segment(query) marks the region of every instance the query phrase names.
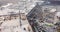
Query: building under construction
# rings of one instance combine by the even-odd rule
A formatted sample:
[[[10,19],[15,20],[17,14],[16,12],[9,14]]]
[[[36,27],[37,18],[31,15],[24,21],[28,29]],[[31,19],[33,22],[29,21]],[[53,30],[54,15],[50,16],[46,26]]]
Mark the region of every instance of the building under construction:
[[[27,16],[30,24],[34,32],[42,32],[40,31],[45,32],[57,32],[57,28],[56,27],[58,26],[54,25],[58,22],[59,22],[60,15],[59,17],[60,10],[59,12],[60,8],[60,1],[55,1],[49,0],[51,1],[47,0],[48,1],[44,0],[44,1],[41,5],[40,2],[37,2],[35,7],[29,12]],[[46,27],[46,25],[47,25],[47,26]],[[53,27],[53,28],[52,29],[52,27]],[[50,30],[49,31],[49,29],[50,29]]]

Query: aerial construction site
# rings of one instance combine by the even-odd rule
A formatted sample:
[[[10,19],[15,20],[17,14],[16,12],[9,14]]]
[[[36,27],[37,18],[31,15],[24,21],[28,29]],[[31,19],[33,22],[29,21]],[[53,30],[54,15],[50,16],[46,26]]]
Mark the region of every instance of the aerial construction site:
[[[0,32],[60,32],[60,0],[0,0]]]

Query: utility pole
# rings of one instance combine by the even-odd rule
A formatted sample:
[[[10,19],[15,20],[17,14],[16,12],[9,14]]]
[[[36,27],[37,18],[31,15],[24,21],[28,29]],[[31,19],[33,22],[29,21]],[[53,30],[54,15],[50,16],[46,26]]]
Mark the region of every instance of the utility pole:
[[[20,26],[22,26],[22,22],[21,22],[21,11],[20,10],[24,9],[22,8],[22,9],[18,8],[19,9],[19,22],[20,22]],[[24,6],[26,1],[20,1],[21,3],[23,3],[23,6]],[[19,7],[22,7],[19,5]],[[19,4],[20,4],[20,3]]]
[[[19,18],[20,26],[22,26],[21,19],[21,14],[19,9]]]

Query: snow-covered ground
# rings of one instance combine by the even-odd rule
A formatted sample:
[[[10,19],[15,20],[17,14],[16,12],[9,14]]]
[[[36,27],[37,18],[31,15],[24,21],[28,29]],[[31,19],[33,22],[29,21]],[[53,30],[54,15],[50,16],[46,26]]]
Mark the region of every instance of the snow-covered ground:
[[[28,20],[21,20],[22,27],[21,25],[20,27],[20,21],[19,20],[21,19],[17,18],[19,19],[14,19],[6,21],[3,22],[0,27],[1,27],[2,31],[0,32],[18,32],[16,31],[21,32],[29,32],[28,29],[29,26],[30,32],[33,32],[31,27],[28,22]],[[24,30],[25,27],[26,30]]]

